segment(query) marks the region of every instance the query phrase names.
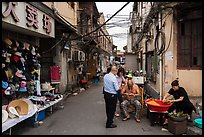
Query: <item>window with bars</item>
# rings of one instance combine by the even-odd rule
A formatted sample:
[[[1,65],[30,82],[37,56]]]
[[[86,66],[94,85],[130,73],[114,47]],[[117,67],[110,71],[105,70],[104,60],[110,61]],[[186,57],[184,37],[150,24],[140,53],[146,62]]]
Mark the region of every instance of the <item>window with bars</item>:
[[[202,19],[193,19],[191,20],[184,20],[178,23],[178,65],[178,69],[203,69],[201,68],[202,64]]]

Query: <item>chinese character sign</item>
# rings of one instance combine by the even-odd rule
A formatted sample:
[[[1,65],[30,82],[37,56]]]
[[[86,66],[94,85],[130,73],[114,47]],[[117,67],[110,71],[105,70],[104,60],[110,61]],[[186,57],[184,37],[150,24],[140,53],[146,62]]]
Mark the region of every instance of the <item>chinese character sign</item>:
[[[34,32],[42,34],[45,36],[54,37],[54,31],[55,33],[54,26],[55,20],[51,17],[46,14],[39,9],[35,7],[28,3],[24,2],[2,2],[2,27],[7,24],[11,24],[17,27],[17,26],[23,28],[32,32]]]
[[[43,29],[46,29],[46,32],[49,33],[51,32],[51,25],[52,25],[50,20],[52,19],[47,15],[45,13],[43,16]]]
[[[20,21],[18,17],[16,15],[14,10],[14,6],[18,5],[17,4],[17,2],[9,2],[8,6],[5,12],[2,13],[3,17],[5,17],[5,18],[9,16],[11,14],[13,18],[16,22],[19,22]]]
[[[26,9],[27,15],[26,19],[28,20],[27,25],[29,27],[34,26],[35,29],[38,29],[38,23],[37,16],[38,18],[37,9],[34,8],[30,6],[26,5]]]

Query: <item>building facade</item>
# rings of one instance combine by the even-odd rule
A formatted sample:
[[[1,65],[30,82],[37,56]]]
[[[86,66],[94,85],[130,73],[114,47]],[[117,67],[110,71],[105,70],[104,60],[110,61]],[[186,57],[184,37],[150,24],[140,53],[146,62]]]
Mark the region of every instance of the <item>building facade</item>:
[[[176,2],[162,2],[146,3],[147,7],[147,12],[141,14],[140,7],[144,6],[144,2],[137,2],[134,9],[135,17],[140,18],[146,16],[146,18],[143,18],[144,22],[140,27],[140,32],[135,32],[135,35],[133,35],[133,39],[136,39],[136,43],[132,44],[135,46],[135,51],[138,52],[138,56],[141,56],[141,66],[144,71],[149,82],[147,85],[147,92],[158,98],[162,98],[165,93],[171,88],[171,82],[176,79],[179,79],[180,86],[184,87],[187,91],[191,99],[198,98],[202,97],[202,30],[202,23],[201,3],[189,2],[191,3],[183,2],[180,3]],[[135,21],[133,29],[137,29],[137,24]]]

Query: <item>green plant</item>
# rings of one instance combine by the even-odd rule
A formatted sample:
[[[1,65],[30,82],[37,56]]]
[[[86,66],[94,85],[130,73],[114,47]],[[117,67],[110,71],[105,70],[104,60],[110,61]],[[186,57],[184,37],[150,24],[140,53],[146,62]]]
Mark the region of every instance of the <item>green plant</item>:
[[[169,116],[174,117],[183,118],[187,118],[188,116],[188,114],[184,114],[182,110],[181,112],[173,113],[174,112],[169,113]]]

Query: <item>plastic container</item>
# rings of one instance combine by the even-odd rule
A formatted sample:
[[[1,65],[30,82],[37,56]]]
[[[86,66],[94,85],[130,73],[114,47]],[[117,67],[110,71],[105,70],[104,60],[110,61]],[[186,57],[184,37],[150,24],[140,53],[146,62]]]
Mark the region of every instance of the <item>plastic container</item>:
[[[43,121],[45,118],[45,110],[40,111],[38,114],[33,115],[33,116],[28,118],[28,119],[25,120],[26,123],[30,125],[33,125],[34,127],[37,126],[39,121]],[[37,116],[37,117],[36,118],[36,116]],[[37,125],[36,126],[36,124],[37,124]]]
[[[187,121],[177,122],[179,121],[174,121],[170,119],[168,119],[168,131],[174,134],[175,135],[181,135],[187,132]]]
[[[158,100],[154,99],[155,100],[148,99],[144,102],[148,105],[148,108],[152,111],[162,112],[167,111],[172,104],[170,104],[167,102],[163,102],[162,100]]]
[[[88,80],[84,79],[80,81],[83,83],[87,83],[87,81]]]
[[[186,118],[182,117],[177,117],[169,116],[169,118],[173,121],[181,122],[186,120]]]
[[[200,118],[198,118],[194,120],[195,124],[197,127],[202,129],[202,119]]]
[[[43,110],[39,112],[37,117],[37,121],[41,121],[45,119],[45,110]]]

